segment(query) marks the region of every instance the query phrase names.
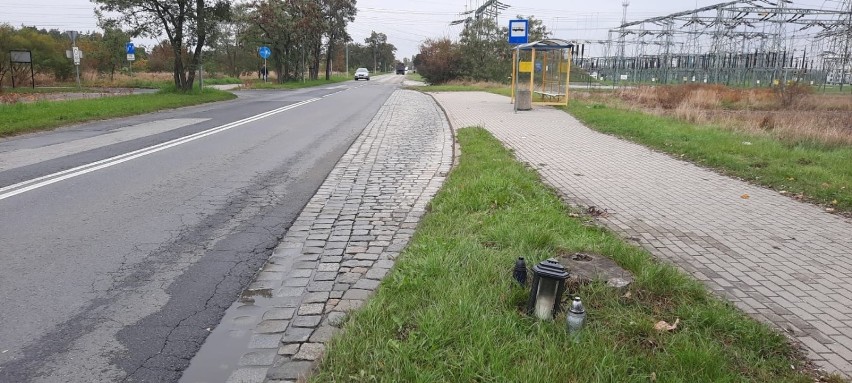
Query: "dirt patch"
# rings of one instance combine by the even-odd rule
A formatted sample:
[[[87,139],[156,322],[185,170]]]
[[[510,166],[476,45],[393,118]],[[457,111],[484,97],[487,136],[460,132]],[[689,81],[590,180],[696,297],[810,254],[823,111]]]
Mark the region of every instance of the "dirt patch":
[[[555,259],[569,271],[570,275],[567,283],[569,291],[577,291],[580,286],[588,284],[595,281],[600,281],[605,282],[608,286],[619,289],[625,289],[634,282],[634,277],[630,272],[622,268],[614,261],[608,257],[597,254],[587,253],[573,253],[561,252]]]

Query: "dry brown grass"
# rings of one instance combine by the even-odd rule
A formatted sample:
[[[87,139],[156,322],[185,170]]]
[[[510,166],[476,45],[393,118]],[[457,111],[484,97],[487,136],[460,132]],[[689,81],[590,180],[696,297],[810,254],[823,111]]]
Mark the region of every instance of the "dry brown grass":
[[[108,74],[101,74],[91,73],[87,79],[90,84],[100,84],[104,86],[116,86],[122,84],[126,84],[135,81],[166,82],[170,82],[174,80],[173,74],[169,72],[142,72],[138,73],[133,73],[133,76],[122,73],[115,73],[111,82]]]
[[[852,95],[816,94],[806,87],[790,86],[783,95],[772,89],[736,89],[721,85],[687,84],[689,85],[625,88],[616,92],[617,98],[598,93],[575,92],[573,96],[611,105],[646,111],[658,115],[671,116],[691,123],[712,125],[753,134],[767,134],[789,142],[817,142],[829,145],[852,145]]]
[[[83,86],[90,87],[127,87],[144,83],[160,83],[164,82],[169,83],[173,82],[173,74],[170,72],[134,72],[132,76],[126,73],[120,72],[116,72],[112,77],[107,73],[98,73],[97,71],[87,70],[81,72],[80,76]],[[72,74],[72,78],[66,81],[57,81],[52,74],[35,74],[35,87],[73,86],[76,85],[76,78]],[[4,81],[2,92],[13,92],[8,79]],[[27,87],[31,86],[30,79],[26,78],[25,83],[18,85],[21,87]],[[240,78],[248,79],[257,78],[249,75]]]

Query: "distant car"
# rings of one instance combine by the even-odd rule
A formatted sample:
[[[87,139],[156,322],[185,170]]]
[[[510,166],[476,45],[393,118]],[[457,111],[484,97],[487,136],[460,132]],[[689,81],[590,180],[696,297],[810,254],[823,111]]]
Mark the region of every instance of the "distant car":
[[[368,69],[364,68],[358,68],[355,72],[354,76],[354,80],[356,81],[362,79],[369,81],[370,77]]]
[[[407,69],[404,63],[398,63],[396,66],[396,74],[399,75],[405,75],[406,73],[406,69]]]

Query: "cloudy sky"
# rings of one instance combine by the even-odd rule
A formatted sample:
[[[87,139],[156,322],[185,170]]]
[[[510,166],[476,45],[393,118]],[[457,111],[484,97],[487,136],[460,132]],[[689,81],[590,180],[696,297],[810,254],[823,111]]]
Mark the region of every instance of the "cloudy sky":
[[[460,18],[459,14],[469,9],[478,7],[485,0],[357,0],[358,14],[354,23],[350,25],[349,31],[355,41],[362,42],[373,31],[385,33],[389,41],[398,48],[397,57],[410,57],[416,53],[420,42],[427,38],[446,37],[456,38],[462,27],[457,26],[451,27],[449,23]],[[511,6],[501,17],[501,24],[508,24],[508,20],[517,15],[532,15],[544,21],[547,27],[554,32],[554,37],[568,39],[605,39],[607,30],[618,25],[622,17],[622,0],[571,1],[561,0],[500,0]],[[0,5],[0,23],[8,23],[16,26],[25,25],[51,29],[88,31],[97,29],[92,3],[87,0],[1,0]],[[722,2],[726,0],[631,0],[628,10],[628,20],[638,20]],[[795,6],[836,9],[843,0],[794,0]],[[136,44],[147,44],[144,40]]]

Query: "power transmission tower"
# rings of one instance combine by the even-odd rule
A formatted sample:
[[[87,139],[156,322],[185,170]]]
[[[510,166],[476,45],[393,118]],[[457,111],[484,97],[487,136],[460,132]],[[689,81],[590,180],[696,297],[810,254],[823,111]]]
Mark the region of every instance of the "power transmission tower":
[[[839,16],[835,27],[831,34],[828,54],[826,58],[827,66],[827,82],[839,82],[841,92],[845,84],[852,74],[852,53],[850,43],[850,39],[852,39],[852,0],[844,0],[840,9],[845,11],[846,15]]]
[[[623,26],[627,23],[627,9],[630,4],[630,0],[622,0],[623,13],[622,22],[622,26],[621,30],[619,34],[618,49],[618,66],[626,68],[625,58],[626,52],[625,53],[626,37],[626,32]],[[619,77],[621,74],[619,72]]]
[[[472,22],[484,19],[493,19],[494,25],[499,25],[499,16],[501,12],[509,8],[510,6],[498,0],[487,0],[481,5],[477,4],[474,8],[472,3],[469,10],[467,4],[466,4],[464,12],[459,15],[464,18],[453,21],[449,25],[458,25],[464,23],[466,27]],[[476,31],[477,38],[482,38],[480,29]],[[481,28],[483,24],[481,22],[477,24]]]

